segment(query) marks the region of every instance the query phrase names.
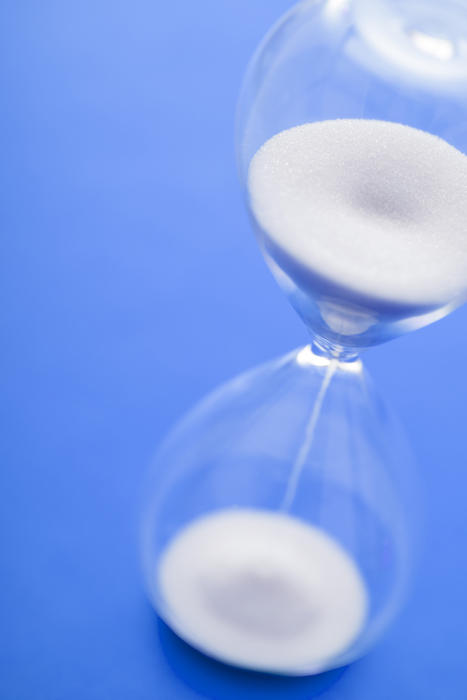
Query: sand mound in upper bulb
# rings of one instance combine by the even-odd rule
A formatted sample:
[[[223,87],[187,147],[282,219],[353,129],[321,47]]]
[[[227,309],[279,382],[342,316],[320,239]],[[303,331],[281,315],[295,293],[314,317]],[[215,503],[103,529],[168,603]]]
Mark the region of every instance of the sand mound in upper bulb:
[[[248,182],[251,207],[257,221],[276,246],[304,268],[370,297],[410,304],[445,304],[467,290],[467,157],[442,139],[420,130],[396,123],[372,120],[343,119],[301,125],[275,135],[260,148],[251,161]]]

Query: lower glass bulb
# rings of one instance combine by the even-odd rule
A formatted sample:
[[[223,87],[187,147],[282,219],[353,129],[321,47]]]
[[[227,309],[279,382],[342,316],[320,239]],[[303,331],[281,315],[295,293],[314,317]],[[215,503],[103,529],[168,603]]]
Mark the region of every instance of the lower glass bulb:
[[[272,672],[297,675],[316,673],[347,663],[365,652],[394,616],[403,598],[409,575],[410,536],[404,515],[404,504],[410,497],[410,455],[397,421],[378,398],[359,360],[344,362],[324,359],[307,347],[241,375],[211,395],[180,423],[159,451],[148,484],[143,533],[143,554],[147,591],[158,613],[184,640],[213,657],[238,666]]]

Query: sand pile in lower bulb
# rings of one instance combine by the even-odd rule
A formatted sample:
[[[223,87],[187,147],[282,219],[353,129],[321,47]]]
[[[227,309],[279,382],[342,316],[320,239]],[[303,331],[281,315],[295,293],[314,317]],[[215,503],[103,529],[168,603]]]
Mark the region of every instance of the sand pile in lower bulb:
[[[343,119],[305,124],[279,133],[266,142],[253,157],[250,167],[248,185],[252,210],[258,223],[278,249],[307,269],[343,286],[372,298],[419,305],[443,305],[467,290],[467,157],[441,139],[428,133],[396,123],[358,119]]]
[[[322,669],[326,662],[347,649],[360,632],[366,618],[367,604],[366,587],[356,565],[340,544],[321,530],[288,515],[260,510],[232,508],[201,517],[184,528],[172,541],[162,556],[158,570],[159,589],[163,599],[168,623],[185,639],[204,651],[222,660],[245,667],[287,673],[298,673]]]

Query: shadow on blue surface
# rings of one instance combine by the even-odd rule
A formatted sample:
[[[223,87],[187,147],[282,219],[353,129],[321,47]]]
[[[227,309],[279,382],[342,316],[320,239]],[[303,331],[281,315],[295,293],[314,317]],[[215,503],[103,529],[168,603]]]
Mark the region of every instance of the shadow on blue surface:
[[[171,668],[178,677],[191,688],[211,700],[255,700],[280,698],[290,700],[310,700],[319,696],[331,687],[344,673],[346,669],[339,669],[311,677],[288,677],[242,670],[235,668],[214,660],[195,650],[175,635],[160,618],[156,618],[159,638],[162,649]]]

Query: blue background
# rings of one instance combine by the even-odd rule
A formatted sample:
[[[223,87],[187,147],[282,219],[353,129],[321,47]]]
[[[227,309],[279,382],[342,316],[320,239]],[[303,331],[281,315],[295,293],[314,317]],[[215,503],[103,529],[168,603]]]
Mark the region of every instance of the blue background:
[[[248,225],[236,177],[233,147],[233,115],[241,77],[255,45],[274,19],[291,4],[284,0],[206,0],[202,2],[34,1],[4,0],[1,5],[2,139],[2,432],[1,449],[2,613],[0,698],[7,700],[257,698],[312,698],[320,694],[328,700],[467,699],[467,565],[466,530],[467,308],[419,332],[367,353],[366,362],[376,381],[403,419],[417,455],[425,489],[426,535],[414,591],[403,614],[371,654],[347,669],[313,679],[285,679],[235,671],[193,652],[158,621],[143,594],[138,557],[138,524],[142,477],[157,443],[180,414],[216,384],[245,369],[306,342],[306,332],[267,271]]]

